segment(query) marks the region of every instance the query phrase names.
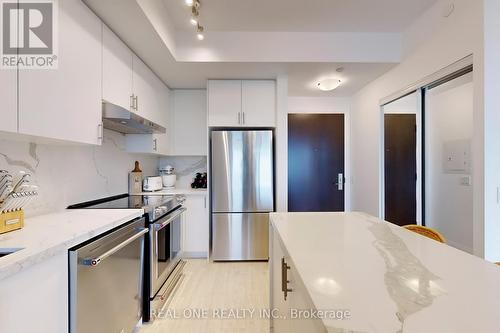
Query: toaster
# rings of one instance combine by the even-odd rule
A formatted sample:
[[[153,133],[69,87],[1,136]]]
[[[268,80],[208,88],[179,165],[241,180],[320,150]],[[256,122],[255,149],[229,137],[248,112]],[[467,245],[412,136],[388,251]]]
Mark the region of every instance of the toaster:
[[[147,192],[151,192],[161,190],[163,186],[162,179],[162,177],[158,176],[155,176],[151,177],[145,177],[144,181],[143,182],[143,191]]]

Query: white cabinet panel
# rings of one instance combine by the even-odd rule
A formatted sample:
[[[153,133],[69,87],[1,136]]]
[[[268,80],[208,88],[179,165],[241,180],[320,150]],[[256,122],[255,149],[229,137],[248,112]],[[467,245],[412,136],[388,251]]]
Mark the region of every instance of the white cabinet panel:
[[[276,123],[276,85],[275,81],[269,80],[244,80],[242,83],[242,121],[243,125],[253,127],[274,127]]]
[[[184,205],[187,209],[184,217],[183,226],[183,251],[186,257],[208,257],[209,241],[209,224],[207,200],[206,195],[187,195]]]
[[[133,85],[132,80],[132,63],[133,53],[107,26],[103,24],[103,75],[103,100],[110,103],[121,106],[126,109],[130,109]]]
[[[132,153],[140,153],[158,155],[169,155],[169,150],[168,133],[164,134],[130,134],[126,135],[126,146],[127,152]]]
[[[2,101],[1,112],[0,131],[17,132],[17,73],[15,69],[9,70],[1,70],[0,75],[0,100]]]
[[[160,106],[157,95],[158,83],[159,79],[155,75],[135,54],[133,57],[133,89],[136,100],[136,105],[135,112],[145,118],[156,123],[160,123],[159,114]]]
[[[101,144],[99,136],[102,113],[102,35],[102,26],[100,21],[81,0],[64,0],[59,2],[59,19],[58,34],[59,38],[58,57],[58,69],[50,70],[20,70],[19,75],[19,132],[25,134],[90,144]]]
[[[171,155],[181,155],[192,156],[207,155],[207,115],[206,90],[174,90],[174,100],[171,120],[172,122],[171,127],[173,134],[172,148]]]
[[[242,84],[241,80],[208,80],[208,99],[209,121],[209,126],[241,126],[241,94]]]
[[[68,333],[68,256],[65,252],[61,254],[28,268],[0,282],[0,296],[0,332],[16,333],[37,332]]]

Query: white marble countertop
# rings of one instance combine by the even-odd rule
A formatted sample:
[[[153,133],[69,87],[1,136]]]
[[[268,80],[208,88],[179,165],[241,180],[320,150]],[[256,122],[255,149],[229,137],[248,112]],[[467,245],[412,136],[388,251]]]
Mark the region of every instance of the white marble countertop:
[[[352,318],[343,320],[322,319],[328,332],[429,333],[500,332],[500,267],[454,248],[429,239],[363,213],[272,213],[271,221],[317,310],[348,309]]]
[[[143,209],[84,209],[80,210],[67,210],[55,213],[25,219],[25,228],[0,235],[0,249],[7,248],[24,248],[16,252],[0,258],[0,281],[28,267],[41,262],[91,238],[143,215]]]
[[[138,194],[140,195],[192,195],[206,195],[207,193],[207,188],[203,189],[181,188],[175,188],[173,189],[163,189],[158,191],[152,192],[144,192]]]

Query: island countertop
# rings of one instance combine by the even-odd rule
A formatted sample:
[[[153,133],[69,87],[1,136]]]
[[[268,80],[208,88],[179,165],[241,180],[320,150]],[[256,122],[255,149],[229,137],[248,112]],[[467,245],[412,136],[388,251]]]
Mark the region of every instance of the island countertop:
[[[271,213],[271,223],[317,310],[335,310],[342,309],[350,311],[350,318],[342,320],[321,319],[328,332],[429,333],[500,332],[500,267],[452,247],[437,242],[371,216],[361,213]]]

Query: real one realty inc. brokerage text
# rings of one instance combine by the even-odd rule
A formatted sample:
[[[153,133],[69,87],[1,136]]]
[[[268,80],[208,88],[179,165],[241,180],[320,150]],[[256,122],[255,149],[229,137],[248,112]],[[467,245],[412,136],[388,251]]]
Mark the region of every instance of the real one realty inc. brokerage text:
[[[350,311],[343,309],[329,310],[307,309],[296,309],[292,308],[284,313],[278,309],[264,309],[244,308],[240,309],[232,308],[216,308],[212,309],[198,308],[186,308],[184,309],[166,309],[158,312],[154,311],[151,313],[153,317],[163,319],[217,319],[224,320],[247,319],[322,319],[343,320],[350,319],[351,315]]]

